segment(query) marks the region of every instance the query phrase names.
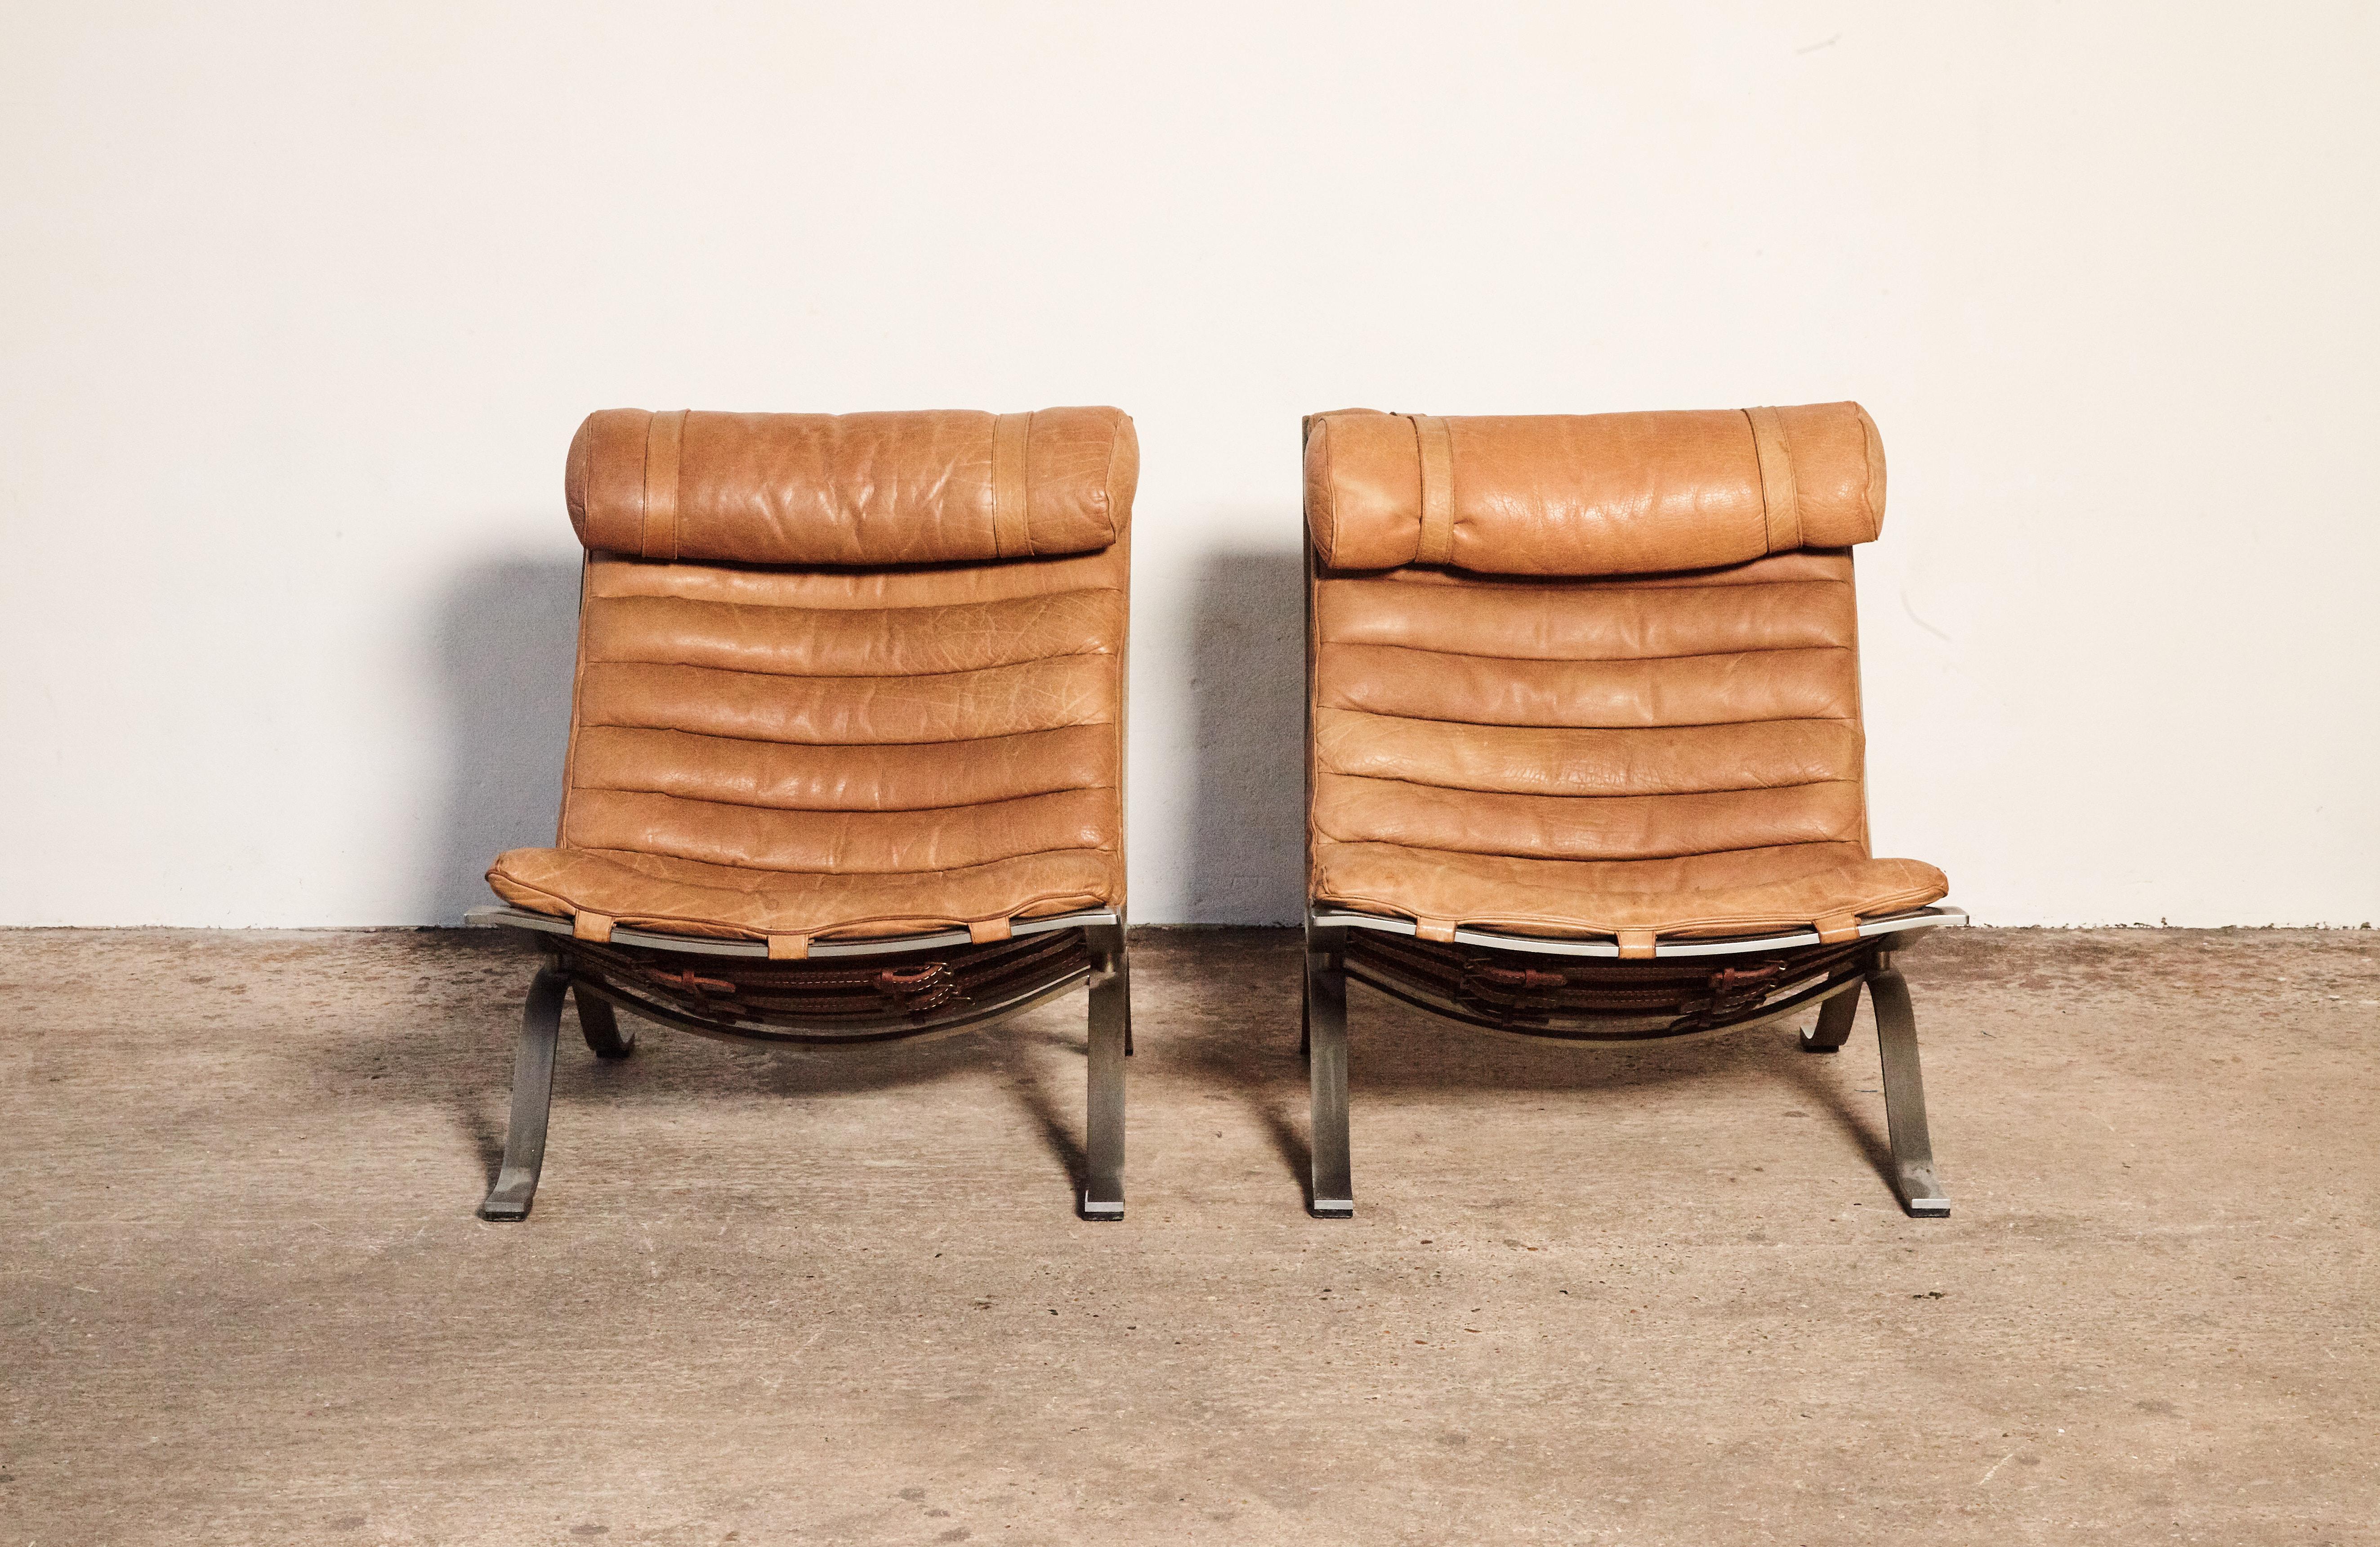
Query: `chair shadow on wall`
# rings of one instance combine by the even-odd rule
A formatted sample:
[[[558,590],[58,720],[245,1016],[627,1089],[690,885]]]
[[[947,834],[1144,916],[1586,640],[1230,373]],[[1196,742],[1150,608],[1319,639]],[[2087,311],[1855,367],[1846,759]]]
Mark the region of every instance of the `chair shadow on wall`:
[[[1302,924],[1305,881],[1305,579],[1304,552],[1292,546],[1211,554],[1197,573],[1187,668],[1192,713],[1194,770],[1184,822],[1188,916],[1206,924],[1293,927]],[[1284,1164],[1300,1179],[1308,1174],[1302,1066],[1296,1055],[1297,1011],[1293,968],[1284,1023],[1232,1026],[1229,1036],[1195,1036],[1184,1049],[1213,1088],[1235,1093],[1263,1127]],[[1238,955],[1220,940],[1214,955],[1219,964]]]
[[[581,568],[577,561],[518,558],[482,563],[460,573],[439,601],[435,629],[436,672],[443,700],[446,737],[443,802],[429,869],[420,881],[420,914],[452,926],[470,908],[497,902],[483,878],[490,862],[505,849],[554,843],[576,664]],[[763,1092],[783,1097],[853,1093],[989,1070],[1012,1093],[1075,1188],[1082,1185],[1085,1163],[1080,1133],[1039,1066],[1083,1012],[1078,994],[981,1036],[953,1038],[888,1048],[794,1052],[729,1049],[640,1026],[639,1055],[619,1066],[565,1054],[556,1062],[556,1104],[634,1093],[641,1099]],[[498,1016],[506,1034],[483,1064],[466,1060],[441,1097],[492,1180],[501,1160],[509,1090],[511,1035],[535,960],[530,948],[509,930],[472,939],[472,946],[519,959],[517,982],[489,975],[507,996]],[[578,1045],[575,1009],[565,1014],[565,1049]],[[643,1054],[659,1045],[687,1055],[655,1059]]]

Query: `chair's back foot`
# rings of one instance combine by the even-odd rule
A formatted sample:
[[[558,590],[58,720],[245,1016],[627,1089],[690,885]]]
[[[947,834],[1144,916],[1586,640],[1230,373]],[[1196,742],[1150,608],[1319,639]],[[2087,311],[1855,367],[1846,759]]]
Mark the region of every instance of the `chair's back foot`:
[[[500,1174],[498,1180],[477,1211],[478,1218],[496,1222],[520,1221],[529,1214],[538,1177],[507,1169]]]
[[[1916,1217],[1947,1217],[1950,1203],[1936,1175],[1913,1016],[1908,987],[1900,972],[1887,959],[1866,981],[1878,1033],[1880,1062],[1895,1190],[1908,1213]]]
[[[481,1220],[517,1221],[528,1217],[540,1175],[548,1126],[556,1041],[568,979],[559,965],[548,965],[537,973],[527,997],[516,1051],[510,1117],[504,1157],[494,1184],[477,1212]]]

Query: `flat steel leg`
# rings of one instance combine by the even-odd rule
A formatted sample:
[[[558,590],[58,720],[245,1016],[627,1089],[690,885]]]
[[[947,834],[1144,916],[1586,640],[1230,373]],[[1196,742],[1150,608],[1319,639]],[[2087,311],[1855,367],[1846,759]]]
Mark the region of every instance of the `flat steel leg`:
[[[1909,1214],[1922,1217],[1946,1217],[1950,1204],[1937,1178],[1928,1129],[1912,1006],[1905,981],[1898,969],[1888,965],[1867,979],[1878,1032],[1885,1100],[1896,1190]]]
[[[478,1211],[479,1217],[492,1221],[517,1221],[528,1216],[540,1174],[547,1132],[556,1042],[568,978],[557,964],[540,969],[528,991],[516,1053],[510,1118],[504,1158],[496,1181]]]
[[[576,988],[573,993],[582,1033],[589,1048],[600,1058],[613,1061],[627,1058],[635,1050],[636,1033],[633,1024],[624,1033],[613,1005],[581,988]]]
[[[1088,931],[1095,961],[1089,990],[1086,1178],[1080,1212],[1086,1220],[1121,1220],[1124,1214],[1123,1172],[1125,1147],[1125,1068],[1130,1017],[1128,969],[1122,926]]]
[[[1843,1046],[1851,1034],[1860,996],[1860,985],[1855,981],[1852,987],[1823,1002],[1815,1027],[1801,1034],[1800,1048],[1806,1053],[1834,1053]]]
[[[1127,950],[1121,944],[1123,930],[1119,926],[1118,934],[1119,944],[1115,956],[1117,973],[1122,985],[1121,993],[1123,1004],[1123,1054],[1126,1058],[1135,1055],[1131,1012],[1129,956]]]
[[[1354,1212],[1350,1162],[1347,1041],[1344,959],[1345,930],[1308,929],[1305,962],[1306,1042],[1311,1100],[1311,1213],[1318,1218],[1351,1218]]]

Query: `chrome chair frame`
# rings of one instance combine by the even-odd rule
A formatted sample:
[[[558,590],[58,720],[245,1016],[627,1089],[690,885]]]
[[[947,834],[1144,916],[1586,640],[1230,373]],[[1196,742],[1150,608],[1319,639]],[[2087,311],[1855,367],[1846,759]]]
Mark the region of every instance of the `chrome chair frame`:
[[[731,1016],[702,1017],[629,991],[596,973],[576,951],[571,920],[509,907],[489,906],[466,914],[468,926],[518,930],[532,936],[548,955],[528,989],[516,1052],[507,1138],[500,1172],[477,1213],[490,1222],[527,1218],[541,1175],[561,1015],[565,995],[575,998],[584,1039],[599,1059],[622,1060],[634,1053],[636,1031],[619,1027],[617,1009],[674,1029],[714,1039],[782,1047],[854,1046],[939,1038],[1005,1019],[1089,983],[1085,1183],[1077,1207],[1087,1222],[1123,1218],[1124,1059],[1131,1054],[1129,968],[1122,911],[1099,909],[1014,922],[1014,937],[1079,930],[1088,960],[1041,974],[989,1005],[969,1003],[948,1013],[842,1018],[815,1029]],[[965,929],[924,934],[813,943],[809,959],[908,956],[973,944]],[[767,945],[759,941],[699,938],[615,927],[608,944],[691,956],[767,958]]]
[[[1914,1019],[1907,985],[1893,958],[1908,935],[1968,921],[1960,909],[1937,906],[1868,921],[1858,930],[1861,943],[1874,943],[1849,964],[1796,973],[1789,967],[1782,981],[1755,1002],[1722,1015],[1597,1016],[1524,1029],[1498,1023],[1348,961],[1351,931],[1415,935],[1413,921],[1327,907],[1309,908],[1305,924],[1305,1011],[1301,1044],[1309,1070],[1312,1137],[1309,1211],[1318,1218],[1350,1218],[1354,1212],[1349,1130],[1346,982],[1351,976],[1383,993],[1441,1017],[1510,1034],[1604,1046],[1707,1037],[1777,1022],[1816,1005],[1817,1024],[1800,1037],[1803,1053],[1838,1052],[1850,1033],[1863,984],[1876,1010],[1895,1191],[1907,1212],[1916,1217],[1946,1217],[1950,1206],[1936,1173],[1927,1124]],[[1466,928],[1454,931],[1453,944],[1531,956],[1619,959],[1619,946],[1612,940],[1545,938]],[[1823,944],[1816,932],[1803,931],[1715,939],[1682,939],[1655,944],[1654,960],[1791,952]]]

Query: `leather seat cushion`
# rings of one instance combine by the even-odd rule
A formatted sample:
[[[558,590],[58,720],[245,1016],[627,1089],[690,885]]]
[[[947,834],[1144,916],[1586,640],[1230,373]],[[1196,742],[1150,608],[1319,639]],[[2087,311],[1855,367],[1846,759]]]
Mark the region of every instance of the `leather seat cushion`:
[[[1872,420],[1855,402],[1767,408],[1553,416],[1435,418],[1352,410],[1317,416],[1309,422],[1305,449],[1306,510],[1315,554],[1325,569],[1381,570],[1419,564],[1492,575],[1571,576],[1627,575],[1713,568],[1803,548],[1839,548],[1875,540],[1883,519],[1886,477],[1881,443]]]
[[[1663,859],[1578,861],[1431,850],[1383,843],[1340,843],[1323,839],[1315,844],[1315,901],[1376,915],[1413,918],[1444,932],[1462,925],[1545,936],[1613,935],[1624,931],[1688,936],[1742,934],[1810,926],[1820,920],[1848,916],[1873,918],[1925,906],[1947,895],[1947,878],[1935,866],[1906,859],[1868,859],[1852,843],[1810,844]]]
[[[509,851],[490,871],[491,885],[514,905],[556,915],[589,914],[666,933],[808,938],[897,934],[1123,904],[1123,718],[1129,535],[1090,554],[979,564],[878,569],[732,566],[590,556],[586,568],[580,645],[562,817],[554,847]]]
[[[857,938],[923,932],[947,927],[1045,916],[1113,905],[1123,897],[1121,856],[1112,850],[1083,849],[1021,855],[936,872],[849,873],[766,871],[625,850],[522,848],[500,855],[487,876],[496,893],[516,907],[561,917],[590,912],[629,927],[702,937],[749,938],[787,935]]]
[[[1026,414],[942,411],[835,415],[602,410],[588,417],[573,440],[565,467],[565,494],[573,526],[588,550],[630,557],[742,564],[870,566],[989,561],[1095,552],[1114,543],[1125,529],[1138,473],[1138,443],[1130,418],[1113,408],[1060,408]]]
[[[1486,579],[1412,566],[1383,575],[1323,572],[1313,584],[1309,837],[1314,901],[1419,920],[1440,940],[1463,924],[1527,934],[1709,936],[1819,927],[1833,934],[1857,920],[1924,906],[1946,895],[1943,873],[1917,860],[1869,858],[1852,562],[1849,552],[1798,550],[1725,568],[1659,577]]]

